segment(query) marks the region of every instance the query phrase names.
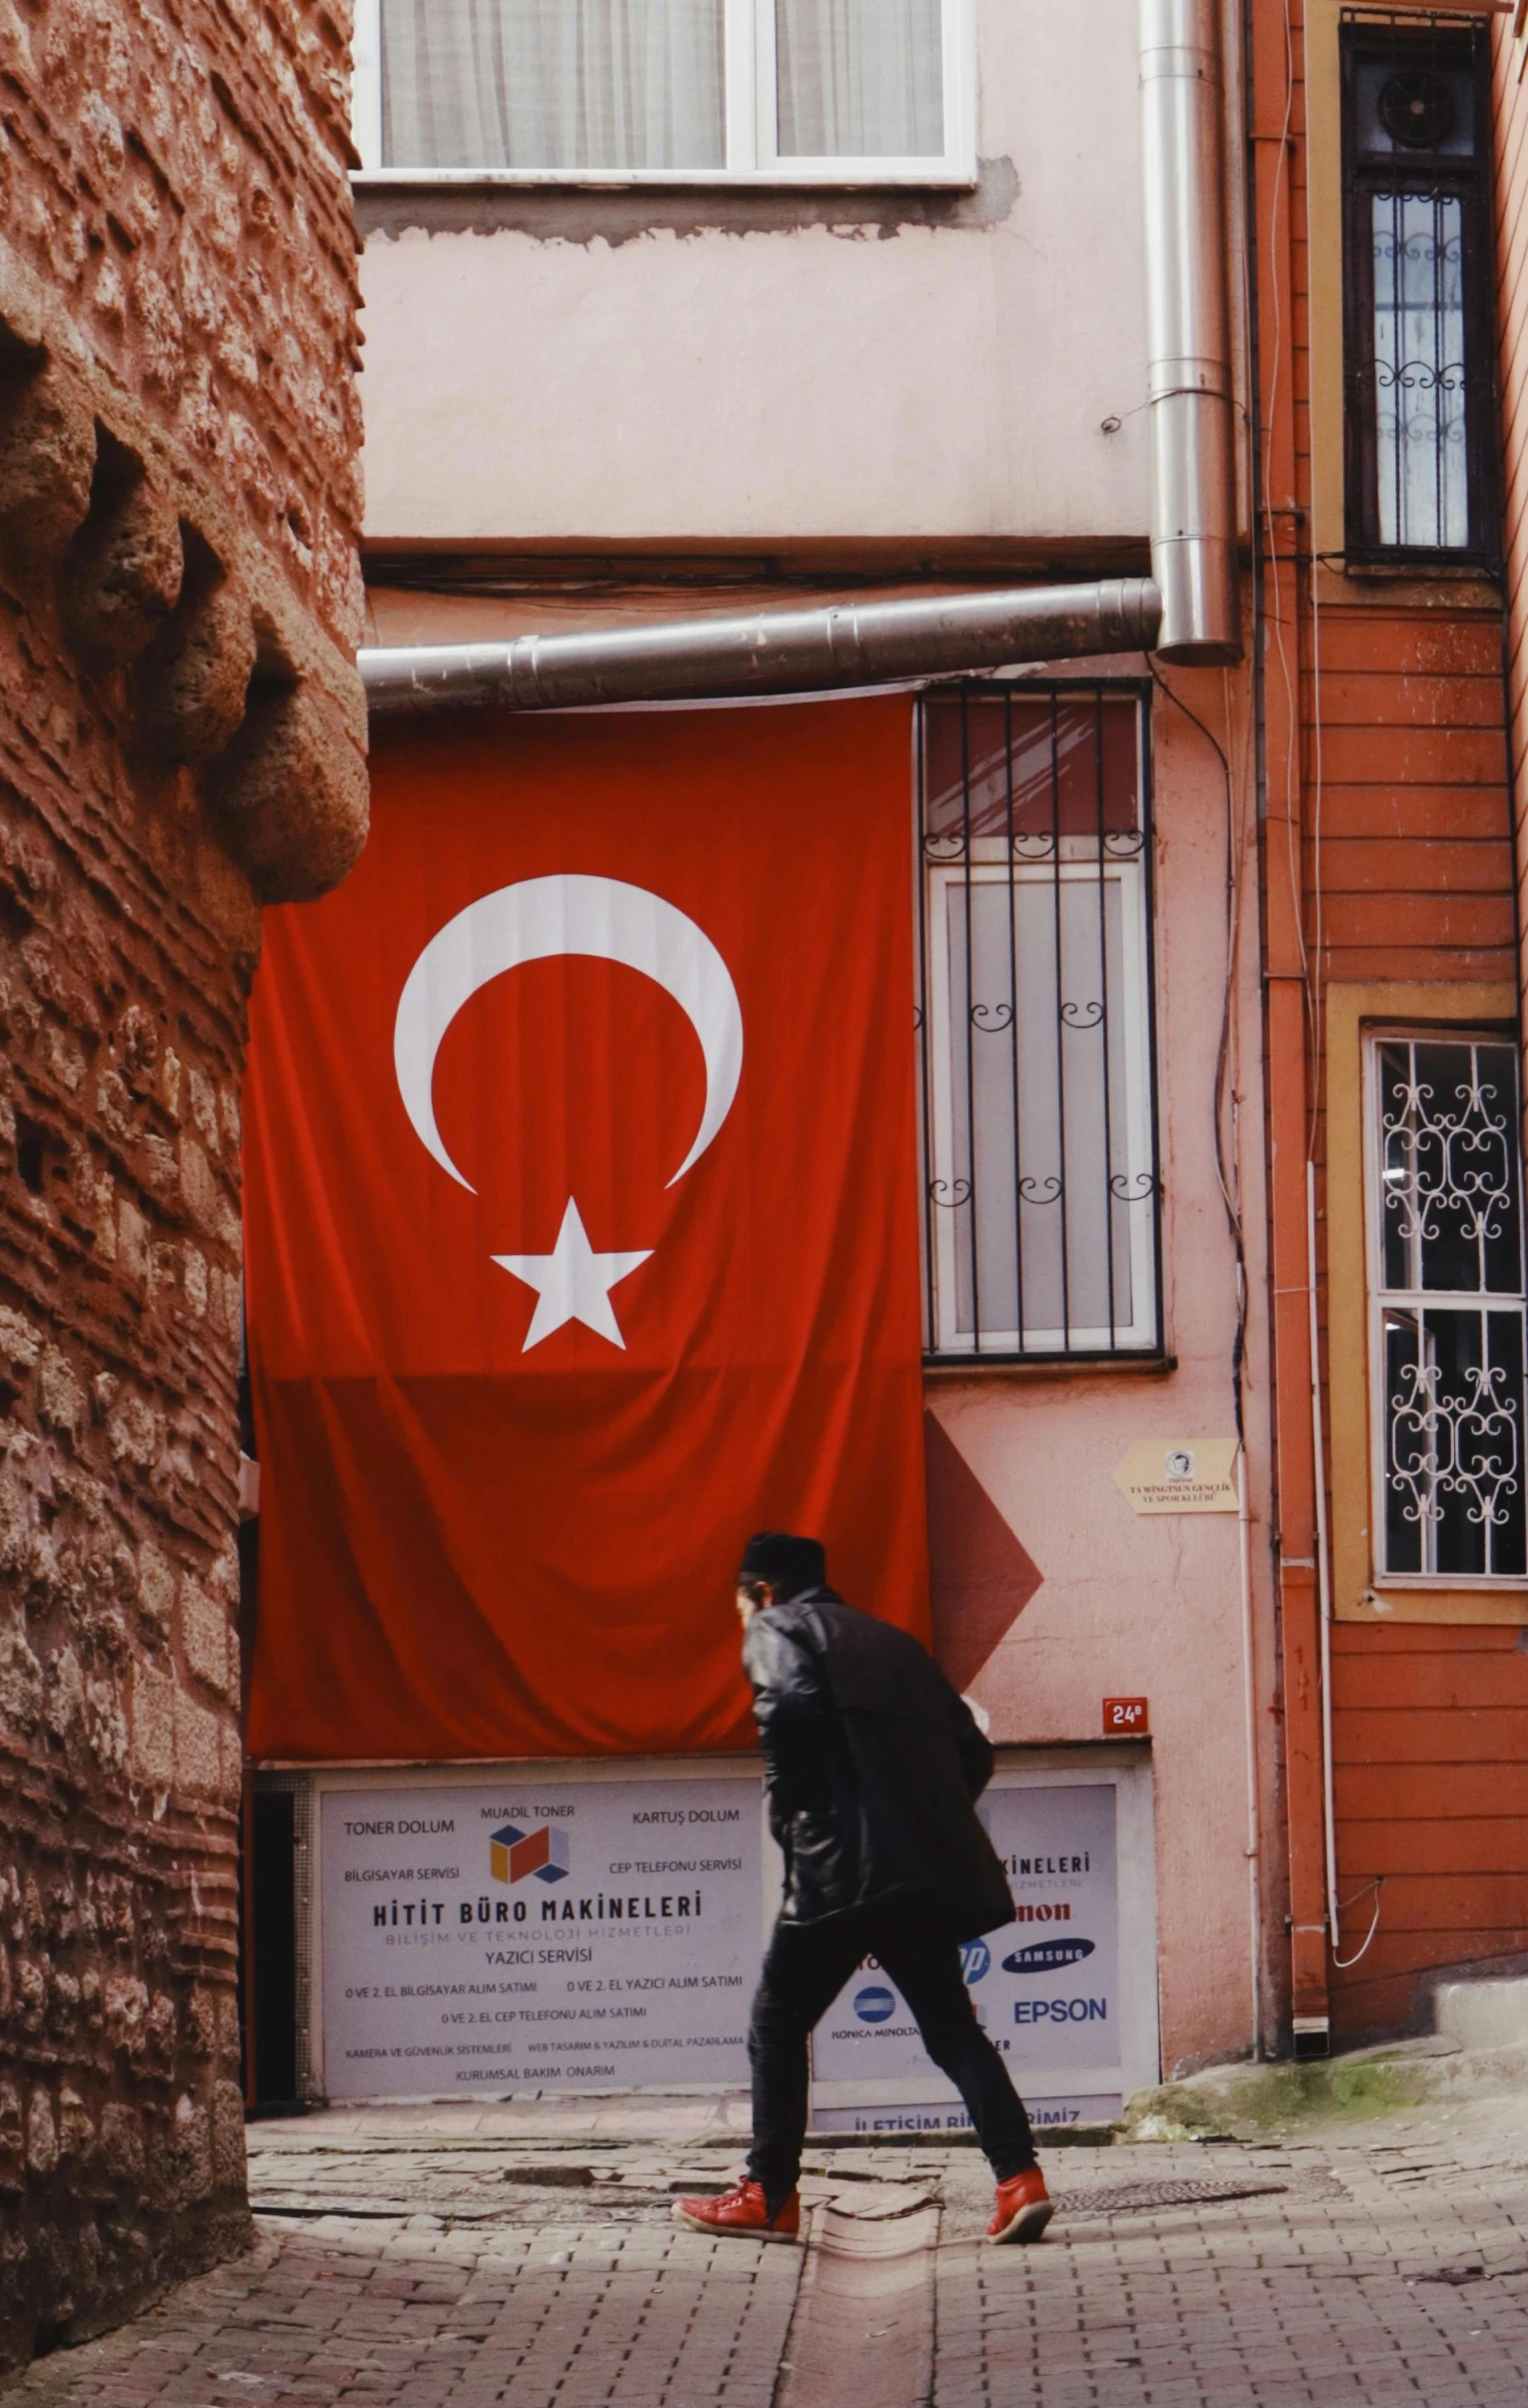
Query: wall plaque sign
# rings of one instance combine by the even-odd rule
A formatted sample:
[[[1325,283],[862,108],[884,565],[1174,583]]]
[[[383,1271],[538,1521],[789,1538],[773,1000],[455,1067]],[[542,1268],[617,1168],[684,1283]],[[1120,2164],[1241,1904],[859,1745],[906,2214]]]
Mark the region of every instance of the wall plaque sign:
[[[1238,1502],[1235,1468],[1238,1445],[1234,1438],[1144,1439],[1133,1443],[1115,1469],[1114,1478],[1134,1511],[1142,1515],[1169,1514],[1236,1513]]]

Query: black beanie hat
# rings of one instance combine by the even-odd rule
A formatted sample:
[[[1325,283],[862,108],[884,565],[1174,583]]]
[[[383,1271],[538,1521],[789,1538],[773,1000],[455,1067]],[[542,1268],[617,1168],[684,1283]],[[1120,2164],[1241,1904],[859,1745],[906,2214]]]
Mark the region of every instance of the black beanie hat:
[[[825,1584],[825,1553],[821,1544],[813,1539],[772,1531],[755,1534],[747,1544],[739,1572],[739,1582],[764,1581],[788,1597]]]

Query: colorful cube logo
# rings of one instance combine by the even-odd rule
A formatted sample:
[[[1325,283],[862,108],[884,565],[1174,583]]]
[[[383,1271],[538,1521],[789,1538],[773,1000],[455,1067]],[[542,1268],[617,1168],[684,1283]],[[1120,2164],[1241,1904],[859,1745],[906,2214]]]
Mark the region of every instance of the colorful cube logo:
[[[533,1874],[549,1883],[565,1878],[569,1871],[568,1835],[556,1826],[544,1825],[528,1831],[509,1823],[491,1835],[490,1864],[493,1878],[512,1883]]]

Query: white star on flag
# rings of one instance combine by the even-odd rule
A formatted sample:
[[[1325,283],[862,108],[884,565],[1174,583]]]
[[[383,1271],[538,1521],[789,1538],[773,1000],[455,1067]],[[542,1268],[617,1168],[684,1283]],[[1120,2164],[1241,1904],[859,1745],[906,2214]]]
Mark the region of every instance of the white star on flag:
[[[554,1250],[550,1255],[502,1255],[491,1259],[538,1292],[538,1301],[522,1350],[528,1351],[569,1321],[580,1321],[624,1351],[625,1343],[608,1291],[650,1258],[651,1251],[598,1254],[592,1248],[575,1200],[570,1197]]]

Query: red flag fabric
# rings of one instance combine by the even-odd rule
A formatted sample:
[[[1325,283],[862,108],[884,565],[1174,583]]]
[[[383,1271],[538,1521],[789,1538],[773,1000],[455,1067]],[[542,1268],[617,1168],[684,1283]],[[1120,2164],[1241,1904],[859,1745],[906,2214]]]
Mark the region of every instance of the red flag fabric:
[[[791,1527],[823,1538],[834,1583],[857,1604],[926,1636],[909,880],[909,702],[881,699],[761,708],[483,720],[382,732],[373,756],[373,837],[353,877],[319,905],[270,911],[253,1005],[246,1139],[250,1359],[262,1477],[260,1585],[248,1745],[259,1760],[439,1760],[723,1748],[751,1736],[732,1598],[741,1545],[757,1527]]]

